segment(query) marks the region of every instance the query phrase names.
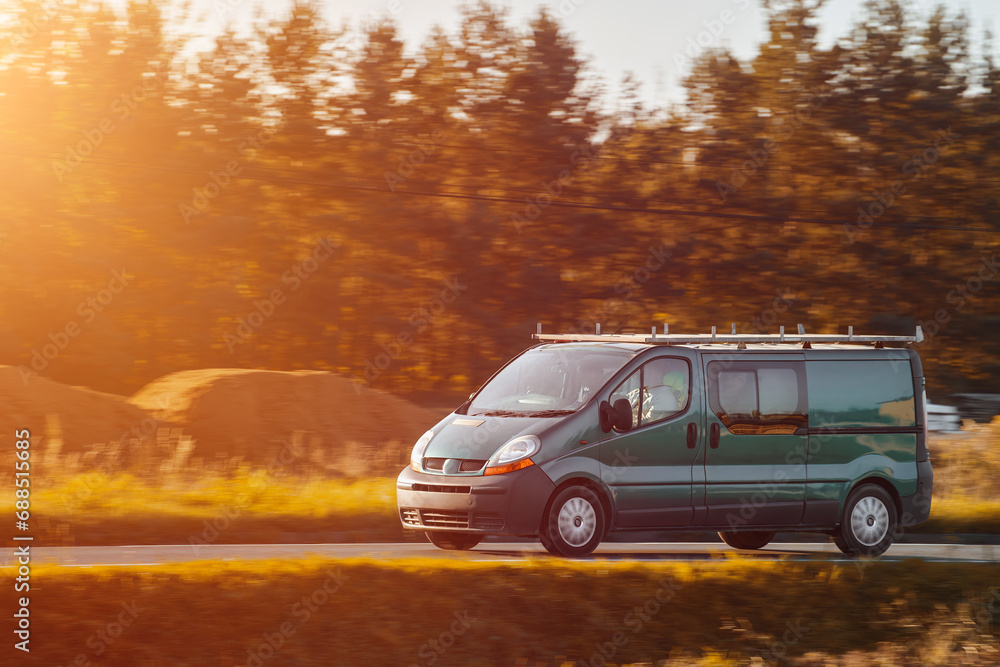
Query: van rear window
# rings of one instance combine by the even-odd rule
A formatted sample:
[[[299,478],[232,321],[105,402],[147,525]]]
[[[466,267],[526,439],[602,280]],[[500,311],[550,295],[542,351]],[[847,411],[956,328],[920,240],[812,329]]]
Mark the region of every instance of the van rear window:
[[[806,361],[810,404],[810,427],[818,428],[915,427],[914,385],[909,364],[891,360],[853,361]]]

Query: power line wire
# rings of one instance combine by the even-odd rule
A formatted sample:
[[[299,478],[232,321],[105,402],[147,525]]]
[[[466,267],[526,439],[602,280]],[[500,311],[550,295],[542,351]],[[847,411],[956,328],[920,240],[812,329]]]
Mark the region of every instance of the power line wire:
[[[554,198],[547,206],[554,207],[692,217],[743,220],[784,224],[790,222],[806,224],[847,226],[857,227],[859,223],[855,221],[784,216],[780,217],[763,215],[639,207],[572,201],[561,201]],[[519,206],[525,206],[524,199],[502,196],[495,196],[465,193],[422,191],[399,188],[392,190],[383,187],[352,185],[315,180],[270,178],[260,175],[250,175],[245,171],[231,177],[235,180],[247,180],[274,183],[304,185],[344,190],[370,192],[392,195],[432,197],[515,204]],[[953,225],[934,225],[910,223],[900,223],[888,224],[875,220],[867,227],[877,227],[881,229],[903,229],[1000,233],[1000,227],[973,227]],[[192,174],[204,177],[203,173],[188,169],[135,163],[110,162],[89,158],[81,158],[81,162],[113,167]],[[0,154],[34,157],[21,154],[0,151]]]

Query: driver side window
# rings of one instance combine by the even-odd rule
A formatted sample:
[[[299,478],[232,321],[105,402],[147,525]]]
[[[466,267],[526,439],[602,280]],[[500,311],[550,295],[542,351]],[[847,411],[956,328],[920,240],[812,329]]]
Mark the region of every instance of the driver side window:
[[[632,428],[655,423],[685,411],[690,401],[690,372],[688,363],[684,359],[662,357],[649,361],[631,374],[611,392],[610,401],[612,405],[619,399],[627,399],[632,408]]]

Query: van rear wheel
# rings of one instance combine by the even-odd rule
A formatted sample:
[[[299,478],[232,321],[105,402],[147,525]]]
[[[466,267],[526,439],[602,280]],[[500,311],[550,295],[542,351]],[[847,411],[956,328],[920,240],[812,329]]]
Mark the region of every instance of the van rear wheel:
[[[718,535],[724,542],[733,548],[747,550],[754,550],[759,549],[765,546],[773,539],[775,532],[763,531],[747,531],[743,532],[719,532]]]
[[[565,489],[555,496],[543,524],[540,536],[541,543],[550,553],[567,557],[580,557],[588,555],[594,551],[603,538],[606,526],[603,506],[596,494],[591,490],[582,486],[573,486]]]
[[[439,531],[424,531],[427,537],[438,548],[446,550],[468,550],[476,546],[482,540],[483,536],[479,534],[470,533]]]
[[[849,555],[874,556],[881,555],[891,546],[897,527],[897,511],[894,501],[886,490],[874,484],[866,484],[855,489],[848,498],[838,531],[835,537],[835,543],[842,552]]]

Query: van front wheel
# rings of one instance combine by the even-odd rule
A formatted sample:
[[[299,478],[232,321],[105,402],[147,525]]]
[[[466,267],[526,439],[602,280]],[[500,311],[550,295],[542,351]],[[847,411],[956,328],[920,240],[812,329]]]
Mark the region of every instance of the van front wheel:
[[[754,550],[759,549],[767,545],[773,538],[776,533],[767,531],[746,531],[744,532],[719,532],[718,534],[723,541],[728,545],[736,549],[749,550]]]
[[[470,533],[439,531],[425,531],[425,534],[428,538],[436,547],[446,550],[468,550],[474,547],[481,541],[483,536],[479,534]]]
[[[567,557],[581,557],[592,553],[601,541],[605,531],[605,518],[603,506],[595,493],[586,487],[574,486],[565,489],[558,494],[553,501],[541,531],[540,539],[544,547],[551,553]]]
[[[849,555],[876,556],[885,552],[892,543],[897,527],[897,512],[895,504],[887,491],[881,487],[871,484],[866,484],[853,491],[848,498],[835,541],[841,551]]]

